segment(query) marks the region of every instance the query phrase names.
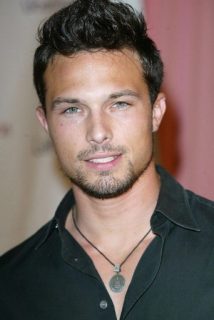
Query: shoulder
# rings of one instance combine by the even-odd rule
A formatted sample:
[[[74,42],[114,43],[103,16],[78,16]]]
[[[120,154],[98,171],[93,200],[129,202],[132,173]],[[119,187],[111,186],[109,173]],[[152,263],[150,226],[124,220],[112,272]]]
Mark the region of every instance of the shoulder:
[[[49,222],[40,228],[37,232],[27,239],[20,244],[3,254],[0,258],[0,277],[6,272],[12,271],[14,267],[15,268],[22,264],[25,259],[31,256],[39,245],[40,243],[47,233],[50,226],[51,222]]]
[[[19,306],[21,309],[22,302],[32,298],[32,294],[40,294],[39,290],[46,277],[49,273],[50,269],[48,264],[51,259],[50,256],[50,251],[57,246],[57,239],[58,230],[55,228],[52,229],[53,223],[49,222],[37,231],[36,233],[20,244],[7,252],[0,257],[0,308],[3,313],[3,317],[7,315],[9,318],[10,308],[11,304],[19,313]],[[51,227],[51,233],[49,231]]]
[[[210,200],[192,192],[193,191],[186,190],[187,195],[190,208],[192,212],[192,213],[201,229],[211,230],[214,231],[214,201]]]
[[[31,270],[40,265],[42,261],[47,261],[47,252],[54,251],[57,245],[60,245],[58,229],[57,226],[60,221],[63,223],[74,201],[72,190],[69,190],[60,203],[56,211],[54,218],[47,223],[43,226],[34,234],[26,240],[17,246],[7,252],[0,257],[0,284],[2,277],[7,274],[13,272],[17,273],[18,272],[22,273],[27,270],[27,271]]]
[[[198,209],[196,208],[202,209],[213,212],[214,214],[214,201],[210,200],[195,193],[189,190],[186,190],[188,197],[190,205],[193,209]]]

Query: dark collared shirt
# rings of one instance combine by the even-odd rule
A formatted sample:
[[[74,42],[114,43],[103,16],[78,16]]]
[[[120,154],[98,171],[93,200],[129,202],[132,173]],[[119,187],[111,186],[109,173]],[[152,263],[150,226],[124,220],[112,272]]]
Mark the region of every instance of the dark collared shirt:
[[[158,168],[161,178],[161,188],[157,207],[151,219],[152,230],[157,235],[143,255],[136,269],[125,299],[121,319],[134,320],[214,320],[214,203],[185,190],[170,176],[163,169]],[[91,260],[80,246],[64,228],[64,223],[67,215],[74,203],[72,192],[70,191],[60,204],[52,221],[46,225],[33,236],[22,244],[5,254],[0,261],[0,319],[8,320],[115,320],[116,318],[112,302],[104,285]]]

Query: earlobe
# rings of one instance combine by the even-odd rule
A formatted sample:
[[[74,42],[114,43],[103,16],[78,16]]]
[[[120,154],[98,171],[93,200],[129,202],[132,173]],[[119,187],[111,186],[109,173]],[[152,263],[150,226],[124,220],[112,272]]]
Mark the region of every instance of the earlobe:
[[[152,119],[152,131],[154,132],[158,131],[160,125],[166,110],[166,99],[164,94],[163,93],[159,93],[157,98],[153,106]]]
[[[41,106],[40,106],[36,108],[36,114],[37,118],[39,121],[41,125],[47,133],[49,132],[47,120],[45,111],[43,107]]]

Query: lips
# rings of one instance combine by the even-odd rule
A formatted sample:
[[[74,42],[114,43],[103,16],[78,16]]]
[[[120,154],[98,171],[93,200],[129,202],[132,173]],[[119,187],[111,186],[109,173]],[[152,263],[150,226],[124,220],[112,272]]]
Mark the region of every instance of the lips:
[[[88,160],[89,162],[96,163],[107,163],[113,161],[115,159],[116,159],[117,156],[111,156],[109,157],[99,158],[95,158]]]
[[[116,165],[117,167],[118,162],[121,158],[121,154],[96,154],[85,160],[89,167],[96,170],[100,171],[112,170]]]

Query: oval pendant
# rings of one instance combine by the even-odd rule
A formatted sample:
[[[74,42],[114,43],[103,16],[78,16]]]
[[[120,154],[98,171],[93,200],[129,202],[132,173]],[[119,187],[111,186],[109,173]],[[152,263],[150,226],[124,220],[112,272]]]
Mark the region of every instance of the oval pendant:
[[[125,279],[122,275],[118,274],[115,275],[110,279],[109,284],[110,288],[113,292],[118,293],[122,291],[125,285]]]

